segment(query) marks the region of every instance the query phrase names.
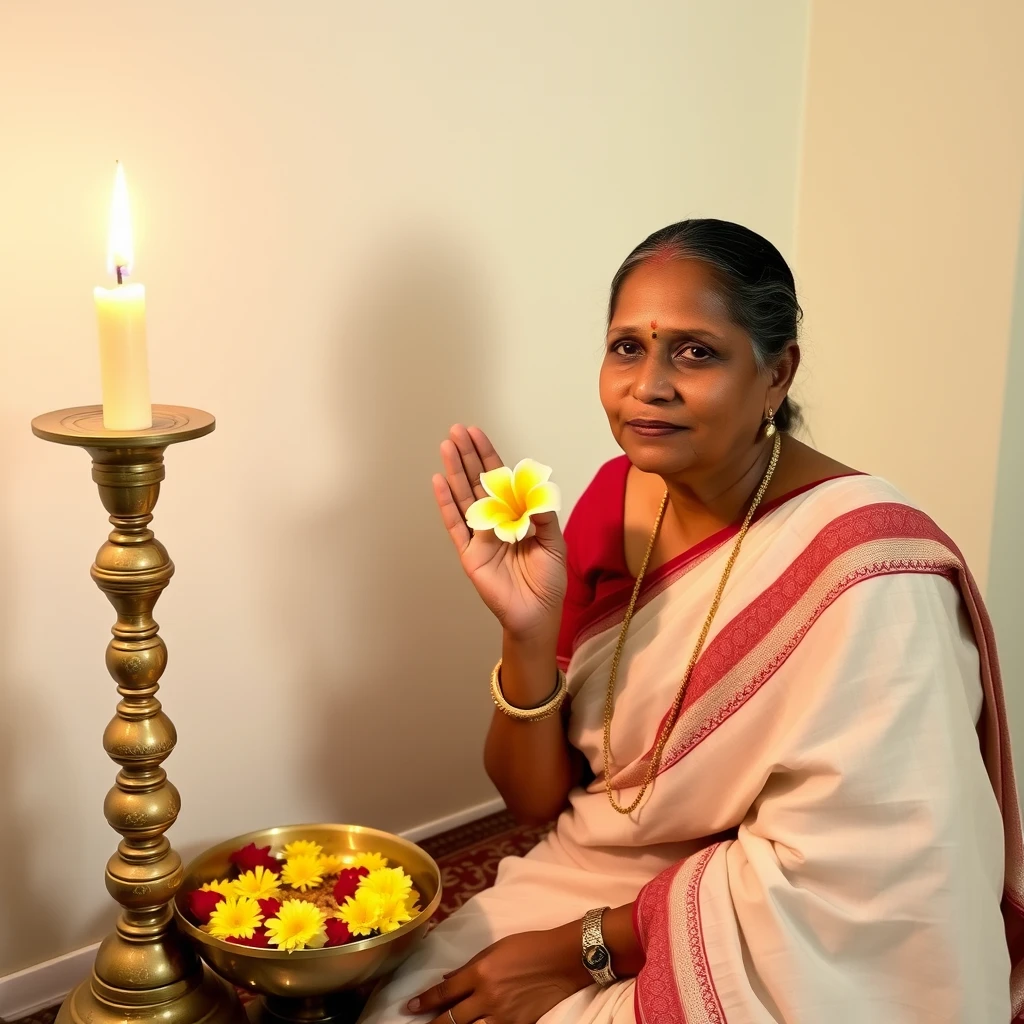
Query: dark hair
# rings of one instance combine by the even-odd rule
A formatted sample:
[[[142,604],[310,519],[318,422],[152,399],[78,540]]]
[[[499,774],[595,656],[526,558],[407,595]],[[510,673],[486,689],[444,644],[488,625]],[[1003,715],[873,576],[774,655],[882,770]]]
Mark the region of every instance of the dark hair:
[[[613,315],[622,284],[635,268],[655,257],[700,260],[712,269],[719,281],[732,319],[751,336],[754,358],[760,368],[771,367],[789,341],[796,339],[802,311],[797,301],[793,274],[777,248],[760,235],[738,224],[715,219],[689,219],[666,227],[652,234],[630,253],[612,279],[609,307],[609,323]],[[800,422],[800,412],[788,396],[774,415],[779,430],[789,431]]]

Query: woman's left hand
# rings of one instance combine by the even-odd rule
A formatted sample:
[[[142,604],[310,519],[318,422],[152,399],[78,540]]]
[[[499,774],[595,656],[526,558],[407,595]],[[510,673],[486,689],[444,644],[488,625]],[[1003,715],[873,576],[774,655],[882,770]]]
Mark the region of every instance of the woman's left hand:
[[[578,921],[559,928],[512,935],[493,944],[460,969],[449,974],[437,985],[410,1002],[408,1008],[412,1014],[435,1014],[432,1024],[456,1024],[535,1024],[545,1013],[577,991],[593,983],[582,963],[581,926]]]

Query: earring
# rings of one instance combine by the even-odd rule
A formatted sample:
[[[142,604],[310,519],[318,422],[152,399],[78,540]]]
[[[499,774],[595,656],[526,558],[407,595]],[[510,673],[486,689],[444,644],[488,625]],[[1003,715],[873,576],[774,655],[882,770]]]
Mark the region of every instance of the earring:
[[[770,439],[776,434],[777,428],[774,419],[774,411],[769,405],[766,420],[763,427],[763,433],[765,438]]]

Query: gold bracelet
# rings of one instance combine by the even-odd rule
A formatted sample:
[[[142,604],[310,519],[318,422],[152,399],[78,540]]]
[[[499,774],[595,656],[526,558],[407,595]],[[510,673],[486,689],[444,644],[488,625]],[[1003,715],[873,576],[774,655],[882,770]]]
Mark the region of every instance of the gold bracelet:
[[[534,708],[524,709],[511,704],[505,698],[502,692],[500,682],[501,659],[499,659],[491,674],[490,687],[493,701],[497,708],[510,717],[519,721],[541,721],[559,713],[568,693],[566,676],[559,667],[557,670],[557,679],[554,694],[542,704]]]

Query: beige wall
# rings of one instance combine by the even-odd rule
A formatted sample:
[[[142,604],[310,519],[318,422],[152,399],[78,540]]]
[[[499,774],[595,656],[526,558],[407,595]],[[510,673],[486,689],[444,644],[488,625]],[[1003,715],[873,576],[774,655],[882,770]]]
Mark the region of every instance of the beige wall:
[[[987,597],[999,641],[999,652],[1006,693],[1008,711],[1016,736],[1024,738],[1024,586],[1024,403],[1020,400],[1024,394],[1024,220],[1021,216],[1009,359],[1007,367],[1004,406],[992,535],[992,558]],[[1018,743],[1015,764],[1019,787],[1024,793],[1024,743]]]
[[[801,389],[815,442],[829,453],[861,469],[887,477],[931,513],[958,542],[982,583],[987,576],[1024,164],[1024,86],[1024,6],[1016,0],[904,0],[858,0],[857,4],[822,0],[812,5],[797,227],[797,274],[807,315],[806,364]]]
[[[437,440],[453,418],[488,425],[508,460],[528,454],[550,462],[571,500],[611,449],[594,387],[606,285],[620,258],[650,230],[686,215],[712,214],[746,222],[791,251],[806,17],[804,0],[769,6],[755,0],[621,3],[310,3],[181,0],[171,5],[53,1],[5,4],[0,13],[0,217],[5,239],[0,251],[0,707],[0,975],[85,943],[102,934],[110,917],[101,869],[116,840],[99,815],[114,772],[99,743],[116,698],[101,661],[112,613],[87,575],[105,526],[85,454],[33,440],[27,424],[37,412],[99,400],[91,288],[103,280],[105,221],[115,156],[125,161],[137,225],[138,278],[148,286],[153,400],[198,405],[219,416],[215,435],[171,451],[155,526],[179,568],[157,611],[172,656],[162,692],[181,739],[167,766],[184,799],[173,841],[188,855],[213,840],[267,824],[328,818],[403,829],[490,797],[478,754],[489,709],[485,678],[496,652],[496,632],[462,580],[429,498]]]

